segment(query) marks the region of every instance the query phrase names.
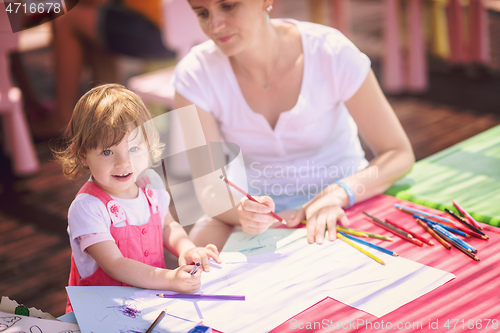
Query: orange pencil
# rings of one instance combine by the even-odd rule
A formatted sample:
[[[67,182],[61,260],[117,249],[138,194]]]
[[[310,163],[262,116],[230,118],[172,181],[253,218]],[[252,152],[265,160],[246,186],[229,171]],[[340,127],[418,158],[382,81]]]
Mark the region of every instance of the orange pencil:
[[[430,234],[441,244],[448,250],[452,249],[451,248],[451,245],[443,239],[433,230],[427,226],[424,222],[419,219],[416,219],[417,223],[425,230]]]

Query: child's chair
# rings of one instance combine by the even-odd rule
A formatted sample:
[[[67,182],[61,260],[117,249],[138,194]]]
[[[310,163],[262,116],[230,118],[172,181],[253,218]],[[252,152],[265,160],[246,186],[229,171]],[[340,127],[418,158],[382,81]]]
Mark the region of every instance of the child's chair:
[[[0,114],[4,115],[3,122],[4,126],[5,148],[6,152],[13,157],[13,171],[17,174],[23,176],[31,175],[39,170],[39,161],[34,146],[23,109],[21,97],[21,92],[18,88],[13,86],[9,73],[10,72],[8,56],[10,51],[16,48],[18,41],[19,33],[12,33],[6,11],[0,9],[0,110]]]
[[[187,1],[173,0],[162,0],[163,22],[162,32],[164,44],[170,49],[176,51],[177,62],[184,57],[194,45],[203,42],[207,39],[199,26],[198,21]],[[171,67],[160,70],[133,77],[127,82],[130,89],[140,96],[145,103],[154,103],[171,109],[175,109],[174,100],[175,89],[170,82],[173,75],[174,67]],[[181,130],[178,126],[173,126],[170,123],[168,150],[179,152],[185,150],[184,142]],[[187,160],[176,159],[176,162],[169,162],[169,174],[175,175],[179,177],[187,177],[190,173],[189,165]]]

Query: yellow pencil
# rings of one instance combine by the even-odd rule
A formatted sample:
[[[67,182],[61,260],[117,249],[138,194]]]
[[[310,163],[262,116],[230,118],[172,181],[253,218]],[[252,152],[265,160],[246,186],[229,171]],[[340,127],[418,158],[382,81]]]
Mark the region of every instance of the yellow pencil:
[[[363,231],[358,230],[350,228],[340,227],[342,226],[337,225],[336,227],[336,231],[343,232],[354,236],[363,237],[368,237],[367,233],[366,233]]]
[[[380,239],[386,241],[392,241],[394,240],[390,237],[388,237],[381,235],[376,234],[363,231],[367,236],[371,238]]]
[[[350,240],[345,237],[339,233],[337,233],[337,238],[341,239],[342,240],[356,249],[369,257],[374,260],[383,265],[386,265],[384,261],[362,248],[357,245]]]

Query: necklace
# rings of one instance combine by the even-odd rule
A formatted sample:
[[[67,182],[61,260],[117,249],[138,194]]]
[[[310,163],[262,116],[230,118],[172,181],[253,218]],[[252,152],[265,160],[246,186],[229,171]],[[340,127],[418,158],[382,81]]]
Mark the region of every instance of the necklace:
[[[269,89],[272,85],[277,66],[278,61],[281,53],[281,42],[282,41],[278,40],[278,50],[276,58],[273,65],[272,70],[266,83],[264,84],[263,84],[259,82],[253,77],[249,74],[247,70],[246,70],[237,63],[236,62],[237,66],[242,74],[248,79],[252,81],[256,84],[260,86],[265,90]]]

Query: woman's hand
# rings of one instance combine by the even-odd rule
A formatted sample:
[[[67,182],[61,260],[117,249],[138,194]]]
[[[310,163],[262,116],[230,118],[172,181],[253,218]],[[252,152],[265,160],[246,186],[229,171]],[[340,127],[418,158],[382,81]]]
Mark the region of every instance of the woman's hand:
[[[238,208],[238,214],[242,229],[245,232],[253,235],[262,233],[268,229],[273,224],[277,221],[274,217],[268,214],[275,209],[275,205],[273,199],[267,196],[262,196],[260,197],[254,197],[259,203],[250,200],[246,197],[243,197]]]
[[[194,274],[190,274],[190,273],[194,266],[192,265],[183,265],[174,270],[170,270],[167,274],[167,280],[169,280],[169,290],[181,293],[193,293],[197,292],[200,288],[201,284],[201,270],[197,270]]]
[[[206,272],[210,272],[209,262],[209,258],[214,259],[217,263],[221,263],[218,250],[216,246],[212,244],[209,244],[204,247],[194,247],[179,255],[179,264],[180,266],[188,264],[199,263],[201,264],[201,268]]]
[[[308,243],[313,243],[322,244],[324,240],[325,230],[328,227],[328,240],[333,241],[336,237],[336,226],[338,221],[344,226],[348,226],[349,222],[342,207],[346,205],[346,196],[348,201],[348,197],[344,190],[338,184],[332,184],[317,195],[311,200],[305,204],[298,210],[296,214],[287,224],[290,228],[296,226],[306,219],[307,237]]]

